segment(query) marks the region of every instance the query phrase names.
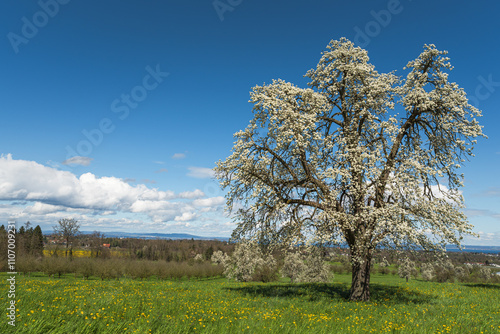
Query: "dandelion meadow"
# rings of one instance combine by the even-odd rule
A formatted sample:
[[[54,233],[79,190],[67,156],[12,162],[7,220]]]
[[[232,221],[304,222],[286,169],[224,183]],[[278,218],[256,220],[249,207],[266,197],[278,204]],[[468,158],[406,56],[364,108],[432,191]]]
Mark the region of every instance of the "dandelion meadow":
[[[372,275],[373,296],[370,302],[348,302],[347,298],[349,291],[350,275],[337,274],[331,284],[292,284],[283,281],[272,283],[236,282],[221,278],[198,280],[163,281],[152,278],[148,280],[121,279],[117,280],[83,279],[68,275],[54,279],[37,273],[30,278],[19,275],[17,282],[17,319],[15,329],[4,321],[0,324],[0,333],[197,333],[394,333],[500,333],[500,284],[439,283],[414,280],[408,282],[393,276]],[[4,306],[7,294],[6,275],[2,274],[0,300]]]
[[[1,55],[0,214],[0,305],[3,313],[0,334],[205,333],[326,333],[500,333],[500,130],[500,44],[495,36],[500,30],[500,1],[263,1],[223,0],[201,1],[125,1],[14,0],[1,2],[0,19],[5,37]]]

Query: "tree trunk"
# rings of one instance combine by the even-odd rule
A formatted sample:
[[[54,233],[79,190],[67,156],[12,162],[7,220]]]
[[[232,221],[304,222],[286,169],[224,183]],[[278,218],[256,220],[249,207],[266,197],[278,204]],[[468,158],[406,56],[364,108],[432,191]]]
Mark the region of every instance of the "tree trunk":
[[[352,258],[352,280],[350,292],[350,301],[370,301],[369,281],[370,283],[370,274],[371,256],[367,254],[360,259]]]

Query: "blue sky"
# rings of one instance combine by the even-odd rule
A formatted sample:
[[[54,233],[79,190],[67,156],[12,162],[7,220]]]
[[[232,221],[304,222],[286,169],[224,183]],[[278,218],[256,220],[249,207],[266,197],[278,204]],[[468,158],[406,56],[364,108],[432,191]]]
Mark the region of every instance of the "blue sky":
[[[469,244],[500,245],[500,183],[498,175],[500,160],[500,139],[498,132],[500,97],[500,66],[498,62],[500,24],[497,17],[500,7],[496,2],[473,3],[468,1],[285,1],[134,1],[52,0],[30,1],[5,0],[0,3],[2,37],[0,41],[0,107],[2,118],[0,127],[0,219],[5,223],[12,217],[20,223],[30,220],[48,233],[59,218],[72,217],[80,221],[82,230],[119,231],[184,232],[207,236],[229,236],[234,224],[224,213],[224,193],[210,176],[216,161],[228,157],[233,143],[232,134],[245,127],[252,116],[249,94],[250,88],[280,78],[305,88],[307,82],[303,75],[317,63],[329,40],[346,37],[368,50],[371,61],[379,72],[397,70],[396,74],[405,75],[404,65],[419,55],[425,42],[447,51],[454,67],[449,78],[464,88],[474,105],[484,111],[481,122],[489,139],[479,141],[475,157],[464,167],[466,212],[482,239],[466,239]],[[80,158],[67,161],[77,154]]]

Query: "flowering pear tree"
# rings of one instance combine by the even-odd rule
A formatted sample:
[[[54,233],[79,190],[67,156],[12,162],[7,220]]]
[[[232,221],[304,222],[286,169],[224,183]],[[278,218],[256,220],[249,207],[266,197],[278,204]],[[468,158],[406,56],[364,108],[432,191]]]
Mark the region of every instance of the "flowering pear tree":
[[[392,73],[378,73],[370,62],[366,51],[344,38],[329,43],[316,67],[307,72],[310,88],[301,88],[280,79],[267,85],[254,87],[251,93],[254,115],[246,129],[236,133],[232,154],[224,161],[219,161],[215,170],[222,187],[227,189],[227,209],[233,212],[238,223],[232,238],[259,238],[269,244],[293,244],[306,241],[348,243],[352,268],[351,300],[369,301],[370,264],[375,248],[381,245],[399,248],[418,247],[430,250],[442,250],[447,242],[459,245],[463,234],[474,234],[462,210],[464,203],[459,190],[463,185],[459,169],[471,154],[477,137],[484,136],[477,119],[482,113],[469,104],[465,93],[457,84],[448,81],[448,72],[452,69],[445,51],[438,51],[434,45],[425,45],[422,53],[405,67],[406,77],[399,77]]]
[[[412,274],[413,276],[416,272],[415,263],[412,261],[407,257],[404,258],[400,260],[400,264],[398,268],[398,274],[400,278],[405,278],[407,283],[410,278]]]
[[[389,267],[390,265],[390,264],[386,258],[385,256],[379,264],[380,267]]]
[[[306,268],[303,257],[301,256],[300,252],[290,252],[286,254],[284,259],[284,263],[281,269],[281,275],[284,277],[288,277],[291,279],[291,283],[295,283],[300,274],[306,270]]]

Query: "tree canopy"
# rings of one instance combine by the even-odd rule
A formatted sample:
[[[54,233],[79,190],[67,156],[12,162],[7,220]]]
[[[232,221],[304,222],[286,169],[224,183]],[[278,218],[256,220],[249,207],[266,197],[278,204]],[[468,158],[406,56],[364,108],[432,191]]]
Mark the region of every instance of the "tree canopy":
[[[477,119],[482,113],[469,103],[465,92],[456,83],[448,81],[448,73],[452,68],[446,51],[438,51],[434,45],[425,45],[421,54],[406,65],[407,76],[403,78],[393,73],[379,73],[369,61],[368,52],[342,37],[339,41],[331,41],[316,67],[307,72],[310,88],[301,88],[282,80],[274,80],[271,84],[254,87],[250,93],[254,116],[247,128],[234,134],[236,139],[231,156],[217,163],[216,175],[223,188],[228,188],[227,205],[238,223],[232,238],[258,238],[272,244],[292,244],[305,241],[347,243],[350,249],[353,272],[351,291],[351,300],[369,300],[369,266],[374,249],[381,245],[396,247],[420,247],[425,249],[442,250],[444,245],[450,243],[459,245],[463,234],[474,234],[463,211],[464,200],[460,190],[464,181],[459,169],[472,153],[477,137],[484,136]]]

